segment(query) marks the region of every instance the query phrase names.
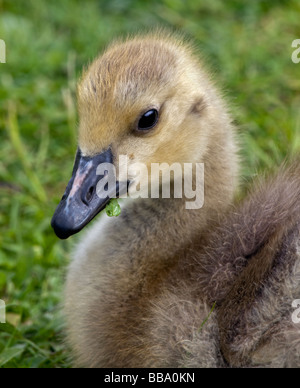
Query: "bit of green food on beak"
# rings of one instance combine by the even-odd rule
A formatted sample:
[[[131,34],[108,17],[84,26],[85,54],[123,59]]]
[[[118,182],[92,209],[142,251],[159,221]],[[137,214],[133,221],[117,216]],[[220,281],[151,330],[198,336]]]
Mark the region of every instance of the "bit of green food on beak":
[[[121,213],[121,208],[119,204],[117,199],[112,199],[108,204],[105,209],[106,210],[106,214],[110,217],[118,217]]]

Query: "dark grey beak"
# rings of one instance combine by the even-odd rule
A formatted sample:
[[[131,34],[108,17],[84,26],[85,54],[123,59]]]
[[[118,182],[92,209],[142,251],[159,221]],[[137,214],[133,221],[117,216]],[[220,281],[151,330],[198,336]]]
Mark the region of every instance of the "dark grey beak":
[[[110,148],[104,152],[93,157],[84,157],[78,149],[72,176],[65,193],[53,217],[51,224],[57,236],[61,239],[66,239],[82,230],[94,217],[106,207],[111,198],[118,196],[120,190],[118,181],[114,186],[112,191],[111,185],[102,185],[102,190],[97,187],[101,179],[105,178],[108,172],[101,172],[105,175],[97,175],[97,171],[100,166],[105,166],[113,163],[113,156]]]

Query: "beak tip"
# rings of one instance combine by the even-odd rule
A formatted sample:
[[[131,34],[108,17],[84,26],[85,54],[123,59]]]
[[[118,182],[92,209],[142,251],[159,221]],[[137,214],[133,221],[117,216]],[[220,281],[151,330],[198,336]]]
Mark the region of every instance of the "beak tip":
[[[73,231],[71,226],[65,224],[65,219],[59,219],[62,218],[58,215],[54,215],[51,222],[51,226],[53,229],[57,237],[62,240],[66,240],[67,239],[71,236],[77,232],[75,231]]]
[[[58,226],[55,222],[52,221],[51,223],[51,227],[52,227],[56,235],[59,239],[64,240],[68,239],[70,236],[68,232],[62,228]]]

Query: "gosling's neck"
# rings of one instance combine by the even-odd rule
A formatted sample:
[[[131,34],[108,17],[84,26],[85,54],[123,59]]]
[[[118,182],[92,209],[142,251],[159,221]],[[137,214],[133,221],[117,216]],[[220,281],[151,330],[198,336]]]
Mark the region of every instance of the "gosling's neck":
[[[148,262],[151,255],[154,260],[162,260],[166,261],[168,257],[172,258],[195,241],[199,242],[208,231],[210,226],[214,224],[232,201],[237,187],[238,161],[233,135],[230,131],[220,138],[219,133],[211,141],[212,146],[208,147],[207,153],[199,163],[204,163],[204,205],[201,209],[193,210],[187,210],[186,205],[189,200],[184,197],[180,199],[137,199],[128,201],[123,210],[119,220],[116,220],[115,225],[121,236],[127,236],[126,246],[131,256],[136,254],[140,259],[145,256]],[[194,174],[193,180],[197,179]]]

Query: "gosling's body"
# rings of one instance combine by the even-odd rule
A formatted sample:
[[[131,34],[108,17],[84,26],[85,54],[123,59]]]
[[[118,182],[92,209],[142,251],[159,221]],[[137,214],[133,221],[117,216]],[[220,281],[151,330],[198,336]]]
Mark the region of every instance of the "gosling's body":
[[[300,328],[292,320],[292,303],[300,294],[300,169],[298,164],[280,172],[277,177],[266,182],[261,182],[242,204],[231,209],[218,226],[209,233],[205,233],[205,243],[201,238],[182,250],[180,236],[175,235],[169,246],[163,235],[154,232],[154,224],[160,231],[162,224],[151,223],[157,213],[167,218],[167,223],[174,221],[164,206],[152,208],[141,203],[139,215],[137,203],[131,203],[125,209],[121,220],[104,220],[95,225],[80,245],[70,269],[67,288],[67,307],[69,326],[74,330],[69,337],[76,353],[78,363],[85,366],[158,367],[300,367]],[[121,257],[119,261],[99,260],[99,251],[103,252],[103,240],[98,239],[105,229],[103,239],[108,239],[109,243],[104,244],[107,256]],[[154,240],[137,248],[135,237],[147,230]],[[128,240],[132,241],[130,257],[121,247],[128,247]],[[153,251],[162,238],[163,242],[160,253]],[[148,218],[150,223],[141,224],[138,215]],[[121,237],[114,244],[111,240],[116,234]],[[216,307],[209,317],[210,310],[216,301]],[[128,217],[132,211],[135,217]],[[91,252],[87,247],[93,247]]]
[[[186,210],[186,199],[132,199],[123,201],[121,216],[113,220],[103,215],[85,235],[75,250],[68,274],[65,295],[65,310],[68,338],[77,365],[89,367],[155,367],[300,366],[297,328],[289,320],[289,307],[299,291],[299,275],[300,169],[294,164],[295,173],[282,173],[270,184],[255,191],[245,203],[235,208],[231,207],[237,184],[238,162],[235,132],[226,106],[209,77],[188,47],[171,37],[152,35],[113,45],[106,53],[93,63],[84,75],[79,87],[79,105],[80,119],[79,146],[84,155],[93,156],[111,146],[115,160],[120,155],[129,155],[131,169],[136,161],[146,163],[205,162],[205,206],[198,210]],[[140,112],[152,106],[160,108],[160,122],[154,133],[133,135],[132,126]],[[215,309],[205,321],[216,301]]]

